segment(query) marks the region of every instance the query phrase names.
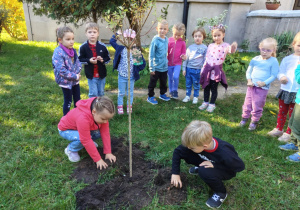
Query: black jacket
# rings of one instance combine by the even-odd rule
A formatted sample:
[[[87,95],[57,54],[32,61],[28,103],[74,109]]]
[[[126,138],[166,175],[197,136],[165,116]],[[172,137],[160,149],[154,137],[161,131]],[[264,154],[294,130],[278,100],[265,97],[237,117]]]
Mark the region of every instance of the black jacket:
[[[93,54],[89,46],[88,41],[86,41],[80,46],[79,51],[79,55],[78,57],[81,63],[85,65],[84,67],[86,76],[89,79],[93,79],[94,71],[94,64],[90,63],[90,61],[89,61],[93,56]],[[99,77],[102,79],[106,77],[107,73],[107,71],[105,65],[105,64],[109,63],[110,60],[109,53],[104,43],[97,41],[96,46],[96,48],[97,56],[101,56],[103,58],[104,62],[102,63],[99,61],[97,61]]]

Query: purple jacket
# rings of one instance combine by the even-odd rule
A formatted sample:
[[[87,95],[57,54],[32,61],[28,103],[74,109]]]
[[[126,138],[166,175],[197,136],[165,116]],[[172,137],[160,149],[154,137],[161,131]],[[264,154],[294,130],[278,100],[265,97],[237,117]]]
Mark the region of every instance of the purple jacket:
[[[203,89],[210,83],[211,71],[214,70],[215,72],[215,81],[217,82],[221,82],[222,86],[227,90],[227,86],[228,88],[226,77],[224,72],[222,69],[222,64],[220,65],[210,66],[207,62],[206,64],[201,72],[200,83]]]
[[[71,89],[73,88],[71,87],[79,83],[79,80],[77,80],[77,74],[79,74],[81,70],[81,64],[78,58],[76,51],[74,49],[74,62],[72,62],[72,59],[59,45],[54,51],[52,59],[52,63],[54,71],[56,84],[57,83],[60,87]]]
[[[180,38],[175,42],[174,38],[172,37],[169,38],[168,49],[168,57],[167,55],[168,61],[168,66],[173,66],[180,65],[182,64],[182,60],[180,57],[181,55],[185,55],[186,53],[186,46],[185,41],[184,41]]]

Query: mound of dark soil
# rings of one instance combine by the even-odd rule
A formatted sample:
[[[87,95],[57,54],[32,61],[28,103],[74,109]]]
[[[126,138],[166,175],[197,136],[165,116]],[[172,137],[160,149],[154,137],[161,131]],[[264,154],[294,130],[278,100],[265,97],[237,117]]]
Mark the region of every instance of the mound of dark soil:
[[[183,173],[180,177],[185,184],[181,190],[170,185],[171,175],[171,168],[164,168],[152,162],[148,162],[144,160],[144,152],[139,149],[135,146],[133,146],[133,176],[129,178],[129,149],[125,144],[124,139],[118,139],[112,138],[112,152],[117,158],[116,163],[112,164],[109,163],[109,167],[105,170],[97,170],[95,164],[89,156],[80,161],[77,168],[74,172],[72,176],[79,181],[83,181],[90,184],[90,185],[76,193],[76,201],[78,209],[118,209],[122,208],[139,209],[150,204],[156,195],[160,204],[175,205],[186,200],[186,186],[188,185],[188,181]],[[108,177],[113,173],[113,177],[103,184],[97,184],[103,181],[100,177]],[[102,148],[98,149],[103,158]]]

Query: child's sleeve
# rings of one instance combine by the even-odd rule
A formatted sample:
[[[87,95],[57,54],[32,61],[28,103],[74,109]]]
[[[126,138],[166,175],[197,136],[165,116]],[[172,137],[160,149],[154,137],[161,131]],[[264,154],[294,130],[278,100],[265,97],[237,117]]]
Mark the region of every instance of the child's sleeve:
[[[89,59],[91,59],[87,57],[86,50],[84,48],[84,44],[82,44],[79,48],[78,52],[78,56],[79,60],[82,64],[87,65],[89,62],[90,64]]]
[[[109,122],[102,124],[101,125],[101,126],[99,130],[101,135],[101,137],[103,144],[103,152],[104,154],[108,154],[111,153],[111,140],[109,126]]]
[[[189,61],[190,49],[189,47],[186,51],[186,55],[187,59],[183,61],[182,68],[183,66],[183,71],[186,71],[186,68]]]
[[[300,84],[300,64],[298,64],[296,69],[295,72],[295,79],[298,84]]]
[[[155,54],[155,44],[153,40],[151,44],[150,43],[149,56],[149,68],[150,72],[155,72],[154,62]]]
[[[106,46],[104,44],[104,51],[103,55],[104,53],[103,59],[105,64],[108,64],[109,63],[111,59],[110,58],[109,52]]]
[[[56,50],[53,55],[52,62],[55,74],[56,75],[58,75],[67,80],[77,80],[77,74],[74,72],[69,71],[66,65],[65,64],[65,60],[63,56],[59,54]]]
[[[279,81],[281,77],[286,76],[287,76],[287,66],[286,59],[284,58],[281,63],[279,68],[279,72],[277,76],[277,77]]]
[[[275,57],[272,62],[271,71],[271,76],[267,79],[264,81],[265,85],[267,85],[273,82],[277,77],[279,70],[279,64],[277,59]]]
[[[117,39],[115,34],[113,34],[110,40],[110,43],[115,50],[117,51],[119,49],[120,45],[117,44]]]
[[[253,66],[254,68],[253,63],[253,58],[250,62],[246,72],[246,79],[249,80],[247,79],[252,79],[251,75],[253,70]]]
[[[181,50],[181,55],[185,55],[186,53],[186,44],[183,40],[183,42]]]
[[[203,68],[206,56],[207,51],[207,47],[204,48],[203,56],[203,60],[200,65],[201,68]]]

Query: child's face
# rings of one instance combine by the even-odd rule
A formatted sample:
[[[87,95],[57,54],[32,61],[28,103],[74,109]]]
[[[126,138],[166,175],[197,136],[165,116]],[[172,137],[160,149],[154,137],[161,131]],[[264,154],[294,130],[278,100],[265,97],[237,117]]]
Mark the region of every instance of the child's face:
[[[176,42],[179,38],[181,38],[183,34],[182,33],[182,32],[175,29],[173,31],[173,37]]]
[[[260,53],[263,59],[267,59],[271,57],[272,53],[276,50],[274,48],[271,44],[265,43],[263,43],[260,47]]]
[[[199,31],[195,33],[194,34],[194,40],[197,45],[202,44],[202,42],[204,38],[203,39],[203,34]]]
[[[93,109],[92,112],[93,117],[95,122],[98,124],[101,124],[109,122],[107,121],[110,120],[114,115],[114,114],[109,112],[108,110],[104,109],[103,111],[99,112],[97,112],[97,111]]]
[[[157,25],[156,29],[158,33],[158,36],[162,38],[165,38],[166,33],[167,35],[168,29],[168,25],[162,24],[158,24],[158,27]]]
[[[212,34],[213,40],[216,44],[220,44],[223,43],[223,38],[225,37],[225,33],[221,32],[223,31],[218,30],[214,30]]]
[[[73,48],[74,42],[74,34],[71,32],[66,32],[63,37],[64,38],[58,38],[59,43],[60,43],[65,46],[65,47],[70,49]]]
[[[300,41],[296,41],[294,45],[293,44],[294,53],[296,56],[300,56]]]
[[[97,40],[99,36],[99,34],[98,30],[97,30],[93,28],[90,28],[92,29],[89,29],[86,31],[86,35],[89,41],[93,43],[95,43]]]

